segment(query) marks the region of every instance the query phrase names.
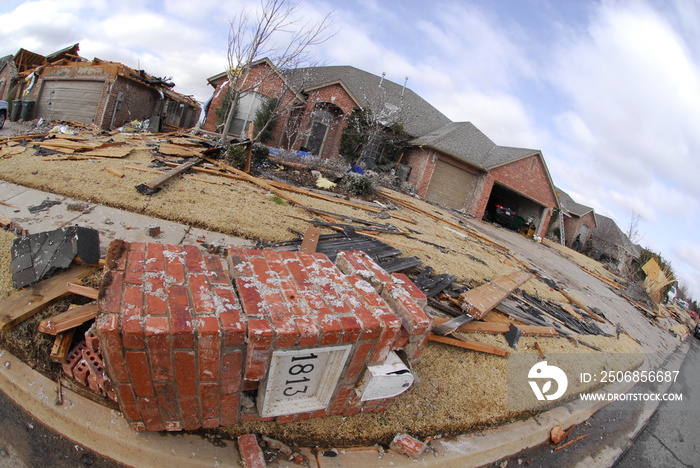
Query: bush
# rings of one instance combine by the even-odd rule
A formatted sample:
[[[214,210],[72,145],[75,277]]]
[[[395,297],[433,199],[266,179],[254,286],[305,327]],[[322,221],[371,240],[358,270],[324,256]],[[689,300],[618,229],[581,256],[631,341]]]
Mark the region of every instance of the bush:
[[[240,170],[244,170],[247,156],[247,149],[245,145],[229,145],[224,155],[224,159],[227,164]],[[264,145],[257,143],[253,144],[252,159],[254,161],[261,161],[267,159],[269,155],[269,149]]]
[[[369,176],[352,172],[348,172],[343,175],[340,181],[339,185],[348,192],[354,195],[368,195],[372,193],[374,189],[374,184],[373,179]]]

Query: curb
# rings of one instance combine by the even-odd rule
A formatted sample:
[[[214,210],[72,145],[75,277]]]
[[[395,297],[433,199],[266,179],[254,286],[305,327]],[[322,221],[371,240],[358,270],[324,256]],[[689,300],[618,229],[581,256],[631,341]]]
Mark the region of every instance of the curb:
[[[128,425],[121,414],[63,388],[63,405],[59,406],[55,404],[57,384],[29,367],[7,351],[0,349],[0,389],[27,412],[50,428],[77,443],[127,466],[150,467],[158,468],[164,465],[196,467],[227,466],[240,467],[240,457],[234,440],[216,446],[199,436],[192,434],[135,432]],[[415,461],[391,451],[381,455],[377,447],[340,449],[337,458],[317,458],[308,447],[300,452],[309,460],[311,468],[329,468],[367,465],[400,467],[420,466],[450,467],[481,466],[489,464],[546,442],[553,426],[567,427],[581,423],[606,406],[609,402],[584,402],[577,400],[544,412],[527,420],[510,423],[487,431],[431,441],[433,453],[423,455]],[[615,446],[580,462],[579,466],[612,466],[625,452],[648,423],[660,403],[656,402],[648,405],[632,431],[626,434],[619,434]],[[680,368],[689,347],[687,341],[680,344],[664,362],[664,367]],[[613,393],[624,393],[634,387],[634,383],[620,383],[608,386],[604,390]]]

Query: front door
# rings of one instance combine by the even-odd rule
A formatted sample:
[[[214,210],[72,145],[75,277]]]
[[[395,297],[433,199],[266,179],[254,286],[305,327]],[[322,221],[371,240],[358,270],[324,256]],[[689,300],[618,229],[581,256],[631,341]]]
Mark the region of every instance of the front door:
[[[310,135],[308,139],[307,146],[308,151],[313,154],[320,155],[327,131],[328,127],[324,122],[315,121],[312,126]]]

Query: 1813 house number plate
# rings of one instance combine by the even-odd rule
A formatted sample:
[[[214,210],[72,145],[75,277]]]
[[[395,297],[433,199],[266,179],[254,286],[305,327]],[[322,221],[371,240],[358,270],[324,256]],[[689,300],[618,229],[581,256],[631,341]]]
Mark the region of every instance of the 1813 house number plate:
[[[351,345],[319,348],[308,348],[301,350],[279,350],[273,352],[268,374],[261,384],[258,394],[257,403],[261,416],[266,417],[276,416],[313,411],[326,408],[334,392],[350,351]]]

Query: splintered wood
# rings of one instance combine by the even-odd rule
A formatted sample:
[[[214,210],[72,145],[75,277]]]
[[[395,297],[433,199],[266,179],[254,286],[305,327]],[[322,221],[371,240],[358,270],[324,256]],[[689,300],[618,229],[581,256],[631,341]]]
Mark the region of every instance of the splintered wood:
[[[514,273],[500,277],[490,283],[478,287],[468,291],[460,295],[460,304],[463,311],[476,319],[481,319],[498,305],[520,286],[533,276],[529,271],[519,270]]]
[[[37,313],[53,302],[71,294],[68,288],[68,283],[77,281],[87,276],[94,271],[95,267],[83,266],[76,266],[57,275],[11,295],[0,303],[0,331],[4,331]]]

